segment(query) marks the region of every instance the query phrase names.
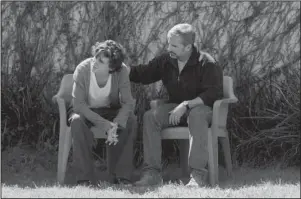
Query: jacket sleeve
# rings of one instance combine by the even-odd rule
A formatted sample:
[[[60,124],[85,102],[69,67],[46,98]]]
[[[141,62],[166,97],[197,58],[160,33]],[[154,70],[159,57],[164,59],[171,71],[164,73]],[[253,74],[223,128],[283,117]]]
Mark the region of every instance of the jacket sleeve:
[[[223,73],[221,68],[215,63],[211,62],[207,62],[202,66],[204,71],[203,70],[202,83],[202,91],[199,95],[199,96],[203,101],[205,105],[212,107],[214,102],[219,99],[222,98],[223,94]]]
[[[113,121],[120,125],[122,127],[126,128],[126,126],[130,113],[134,111],[134,100],[132,96],[131,89],[131,87],[129,79],[129,73],[127,68],[125,67],[123,67],[121,68],[119,77],[118,84],[120,96],[120,100],[121,106],[117,115],[114,119]]]
[[[74,112],[83,116],[90,121],[96,126],[98,126],[106,132],[111,128],[111,126],[110,122],[91,110],[88,106],[85,99],[86,91],[87,87],[86,89],[85,82],[85,78],[87,78],[85,75],[85,71],[84,71],[82,66],[79,65],[75,70],[73,77],[74,81],[72,93],[73,100],[73,104]]]
[[[131,66],[130,75],[129,74],[130,80],[131,81],[137,83],[148,84],[156,82],[162,79],[163,67],[164,63],[163,58],[161,55],[160,57],[156,57],[153,59],[147,64],[146,65],[142,64],[135,66]]]

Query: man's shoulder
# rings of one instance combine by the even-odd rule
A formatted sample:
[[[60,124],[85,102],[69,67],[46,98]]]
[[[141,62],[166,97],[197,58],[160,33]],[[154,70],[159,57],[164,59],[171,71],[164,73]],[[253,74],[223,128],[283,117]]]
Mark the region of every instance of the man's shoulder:
[[[169,53],[168,52],[164,52],[159,56],[161,60],[166,61],[171,61],[172,58],[171,58]]]
[[[167,68],[165,67],[169,68],[170,65],[171,67],[171,65],[176,63],[174,63],[175,61],[176,60],[171,58],[169,53],[165,51],[165,52],[158,54],[153,60],[157,62],[157,65],[161,67],[162,68]]]
[[[157,60],[155,61],[163,62],[168,61],[170,57],[168,52],[163,52],[158,54],[151,60]]]

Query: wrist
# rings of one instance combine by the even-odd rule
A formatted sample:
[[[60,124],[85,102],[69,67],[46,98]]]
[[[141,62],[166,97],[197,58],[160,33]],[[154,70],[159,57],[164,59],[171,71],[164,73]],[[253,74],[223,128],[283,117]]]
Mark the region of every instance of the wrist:
[[[115,122],[110,122],[111,128],[114,127],[118,126],[119,125]]]
[[[189,101],[186,101],[182,102],[183,106],[185,106],[186,110],[190,110],[190,106]]]

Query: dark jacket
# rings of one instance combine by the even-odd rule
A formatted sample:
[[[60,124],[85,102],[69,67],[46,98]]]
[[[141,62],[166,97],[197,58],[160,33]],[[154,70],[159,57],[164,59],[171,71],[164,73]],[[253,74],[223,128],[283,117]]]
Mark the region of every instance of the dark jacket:
[[[141,65],[131,67],[130,76],[130,81],[137,83],[148,84],[161,80],[163,83],[168,93],[170,103],[180,103],[186,100],[191,100],[199,96],[203,101],[205,105],[213,107],[213,102],[223,97],[223,74],[222,70],[215,62],[209,61],[206,58],[198,61],[200,54],[194,46],[192,53],[189,59],[179,75],[177,60],[170,57],[168,53],[165,53],[153,59],[146,65],[141,64]]]

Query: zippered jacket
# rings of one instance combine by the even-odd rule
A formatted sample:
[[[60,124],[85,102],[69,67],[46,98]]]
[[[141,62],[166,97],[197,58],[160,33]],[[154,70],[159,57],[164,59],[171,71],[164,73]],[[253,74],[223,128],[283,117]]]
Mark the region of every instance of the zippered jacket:
[[[168,103],[180,103],[186,100],[191,100],[199,96],[207,106],[213,107],[213,103],[217,100],[222,98],[223,94],[223,73],[221,69],[214,60],[207,59],[206,54],[203,59],[199,61],[200,52],[197,52],[196,48],[193,46],[192,54],[180,74],[177,63],[177,60],[170,57],[169,53],[165,53],[152,59],[148,64],[142,64],[135,66],[131,66],[130,75],[130,81],[137,83],[148,84],[162,80],[163,84],[168,92],[169,98]]]

